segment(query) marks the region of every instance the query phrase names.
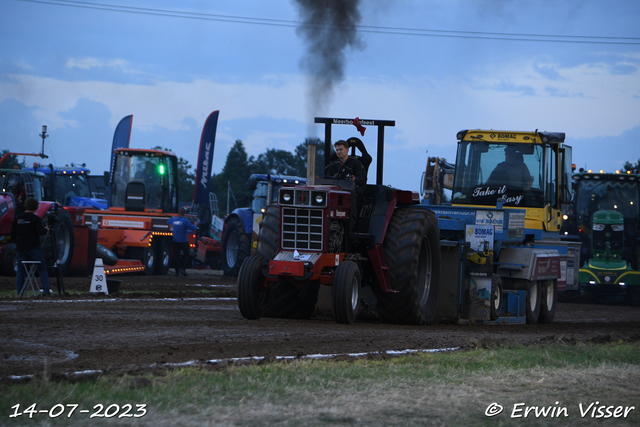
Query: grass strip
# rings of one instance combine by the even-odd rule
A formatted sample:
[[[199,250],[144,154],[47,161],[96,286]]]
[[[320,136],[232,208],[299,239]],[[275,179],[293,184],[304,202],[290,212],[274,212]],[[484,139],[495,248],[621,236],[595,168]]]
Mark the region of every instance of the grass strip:
[[[161,376],[104,376],[94,381],[74,383],[36,380],[26,384],[1,385],[0,425],[133,425],[179,426],[226,425],[232,426],[367,425],[401,426],[414,425],[554,425],[597,425],[640,426],[640,343],[617,343],[596,345],[555,343],[540,347],[506,346],[445,353],[423,353],[379,360],[333,361],[296,360],[292,362],[230,367],[218,371],[199,368],[182,368]],[[47,413],[9,417],[37,402],[37,409],[66,408],[62,415],[54,418]],[[128,417],[119,418],[127,404],[133,405],[131,415],[135,414],[136,404],[143,404],[147,414],[140,418]],[[110,406],[112,417],[89,417],[99,409],[96,405]],[[79,407],[71,417],[67,417],[71,403]],[[490,418],[486,412],[497,411],[498,406],[503,410]],[[91,410],[87,415],[79,413],[80,408]]]

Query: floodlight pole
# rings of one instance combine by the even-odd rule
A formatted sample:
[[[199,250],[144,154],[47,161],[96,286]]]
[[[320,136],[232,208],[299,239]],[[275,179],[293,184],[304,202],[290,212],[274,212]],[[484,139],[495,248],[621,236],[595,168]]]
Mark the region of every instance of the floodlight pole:
[[[42,127],[42,132],[40,135],[42,138],[42,149],[41,156],[42,158],[46,158],[44,151],[45,139],[50,135],[47,135],[46,130],[47,132],[47,127],[48,126],[44,125]]]

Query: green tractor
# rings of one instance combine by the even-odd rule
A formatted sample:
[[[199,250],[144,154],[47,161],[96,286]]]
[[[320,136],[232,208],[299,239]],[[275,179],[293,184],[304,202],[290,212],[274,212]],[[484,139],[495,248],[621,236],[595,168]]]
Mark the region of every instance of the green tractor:
[[[624,299],[633,306],[640,306],[640,272],[634,271],[629,263],[622,258],[624,243],[624,215],[611,207],[603,206],[604,209],[599,210],[593,214],[591,230],[591,256],[579,271],[579,280],[581,292],[590,302],[616,302],[620,299]]]

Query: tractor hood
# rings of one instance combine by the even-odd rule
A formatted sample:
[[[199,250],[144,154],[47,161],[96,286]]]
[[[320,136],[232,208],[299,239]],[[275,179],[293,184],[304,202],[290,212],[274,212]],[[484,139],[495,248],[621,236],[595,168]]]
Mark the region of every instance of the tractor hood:
[[[617,224],[624,224],[624,219],[623,215],[619,212],[614,210],[601,210],[594,213],[592,221],[595,224],[608,224],[612,225]]]

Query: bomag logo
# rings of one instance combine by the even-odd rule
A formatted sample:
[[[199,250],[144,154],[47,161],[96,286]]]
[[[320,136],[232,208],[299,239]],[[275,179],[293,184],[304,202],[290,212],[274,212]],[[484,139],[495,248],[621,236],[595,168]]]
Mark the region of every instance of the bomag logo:
[[[515,140],[516,139],[516,135],[511,133],[491,133],[490,136],[493,139],[511,139]]]

